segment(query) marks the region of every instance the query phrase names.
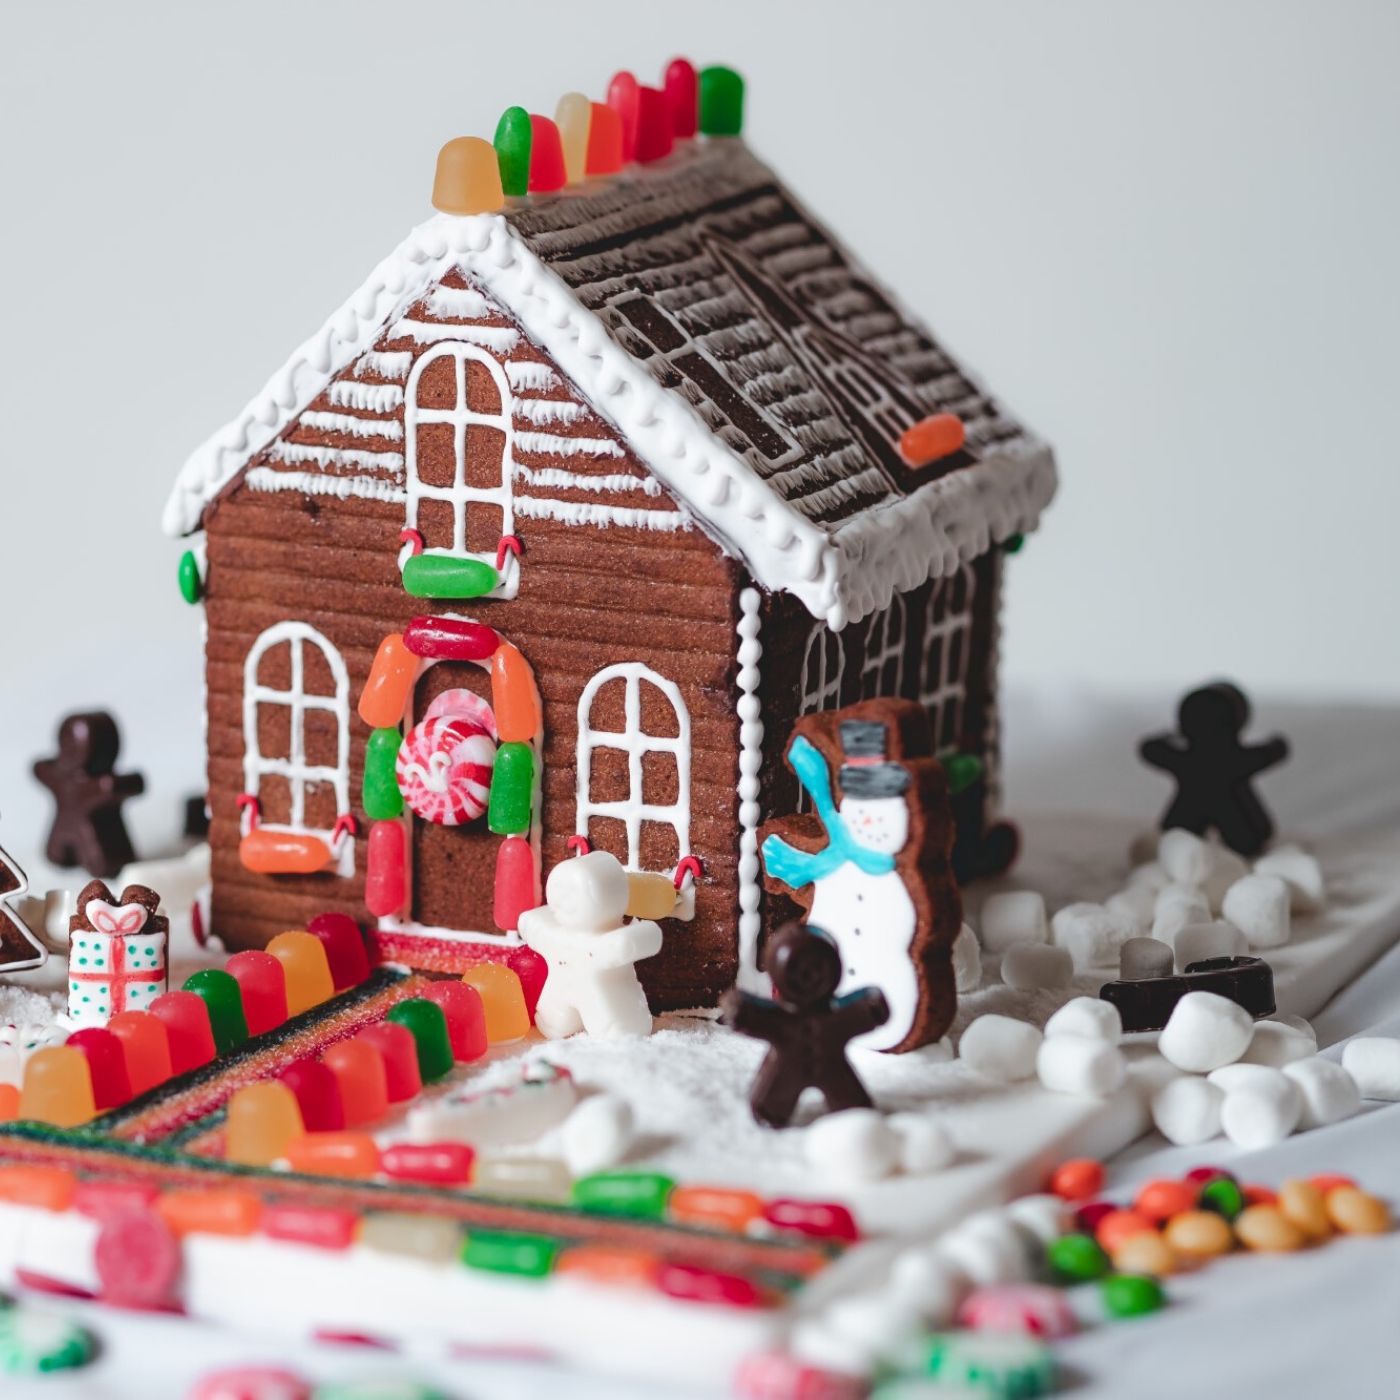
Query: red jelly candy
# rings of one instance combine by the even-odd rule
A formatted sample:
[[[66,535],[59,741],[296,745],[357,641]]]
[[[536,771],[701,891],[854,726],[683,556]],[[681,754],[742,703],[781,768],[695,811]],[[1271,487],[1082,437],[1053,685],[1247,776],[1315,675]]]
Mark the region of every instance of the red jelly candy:
[[[640,95],[640,87],[635,77],[626,70],[616,73],[609,84],[606,104],[616,112],[621,123],[622,145],[622,158],[624,163],[633,161],[636,157]]]
[[[678,139],[689,139],[696,135],[698,120],[698,76],[693,64],[682,58],[677,58],[666,69],[664,85],[674,136]]]
[[[380,820],[371,825],[368,844],[365,902],[370,911],[379,918],[399,913],[407,899],[406,836],[403,823],[397,820]]]
[[[143,1211],[150,1208],[159,1195],[159,1189],[154,1185],[95,1181],[81,1181],[76,1186],[72,1204],[73,1209],[86,1216],[100,1220],[117,1215]]]
[[[179,990],[166,993],[154,999],[150,1006],[150,1012],[161,1020],[168,1034],[173,1074],[178,1075],[208,1063],[215,1058],[215,1044],[206,1002],[193,992]]]
[[[636,159],[641,162],[652,162],[663,158],[671,153],[674,142],[671,110],[664,92],[655,88],[644,86],[638,88]]]
[[[372,1045],[382,1056],[385,1066],[387,1095],[390,1103],[402,1102],[413,1098],[421,1092],[422,1085],[415,1039],[407,1027],[386,1021],[374,1024],[359,1032],[353,1039]]]
[[[340,913],[328,912],[311,920],[306,930],[319,940],[325,949],[334,987],[337,992],[362,984],[370,977],[370,967],[363,934],[358,924],[348,916]]]
[[[148,1011],[121,1012],[110,1018],[107,1028],[121,1043],[132,1095],[138,1096],[170,1079],[174,1072],[171,1054],[169,1033],[163,1021]]]
[[[502,841],[496,855],[493,915],[497,927],[504,931],[517,930],[521,913],[536,908],[536,870],[533,850],[528,839],[522,836],[509,836]]]
[[[471,1147],[460,1143],[447,1142],[430,1144],[399,1143],[383,1150],[380,1165],[385,1174],[398,1179],[438,1184],[462,1184],[470,1181],[475,1154]]]
[[[265,1208],[260,1225],[261,1232],[268,1237],[334,1251],[347,1249],[354,1241],[359,1216],[349,1211],[293,1205],[270,1205]]]
[[[437,1004],[444,1013],[454,1060],[465,1063],[481,1058],[488,1048],[484,1010],[480,995],[475,987],[455,979],[434,981],[422,994],[423,998]]]
[[[542,955],[528,947],[520,947],[511,952],[509,964],[519,979],[527,1010],[532,1022],[548,973],[548,964]]]
[[[532,135],[528,187],[530,193],[552,192],[562,188],[567,180],[561,137],[557,126],[550,118],[531,114]]]
[[[761,1290],[751,1281],[740,1276],[720,1273],[683,1264],[663,1264],[657,1276],[657,1287],[663,1293],[682,1300],[746,1308],[761,1306],[764,1300]]]
[[[1182,1179],[1186,1184],[1197,1187],[1203,1187],[1211,1181],[1216,1179],[1223,1178],[1231,1180],[1235,1179],[1231,1173],[1223,1169],[1209,1166],[1202,1166],[1190,1170],[1184,1174]]]
[[[377,1121],[385,1115],[388,1105],[387,1079],[384,1057],[376,1046],[356,1038],[332,1045],[323,1053],[322,1062],[335,1074],[339,1088],[346,1128],[354,1128]]]
[[[764,1219],[775,1228],[797,1232],[811,1237],[853,1241],[859,1239],[859,1231],[849,1210],[843,1204],[780,1199],[770,1202],[764,1214]]]
[[[122,1042],[106,1027],[86,1027],[73,1032],[68,1038],[67,1045],[83,1054],[87,1060],[92,1084],[95,1109],[100,1113],[126,1103],[133,1096],[126,1066]]]
[[[1094,1234],[1100,1221],[1119,1208],[1107,1201],[1096,1200],[1084,1203],[1075,1212],[1075,1222],[1080,1229],[1090,1234]]]
[[[101,1287],[100,1295],[104,1302],[136,1308],[162,1308],[173,1303],[174,1286],[180,1272],[181,1254],[179,1242],[165,1221],[151,1209],[126,1211],[106,1219],[100,1229],[93,1253],[94,1265]]]
[[[326,1065],[314,1060],[302,1060],[294,1063],[282,1071],[279,1077],[292,1091],[297,1100],[306,1132],[337,1132],[345,1129],[344,1115],[336,1076]]]
[[[234,954],[227,961],[225,969],[239,984],[249,1036],[257,1036],[282,1025],[288,1017],[285,969],[281,960],[265,951],[250,950]]]

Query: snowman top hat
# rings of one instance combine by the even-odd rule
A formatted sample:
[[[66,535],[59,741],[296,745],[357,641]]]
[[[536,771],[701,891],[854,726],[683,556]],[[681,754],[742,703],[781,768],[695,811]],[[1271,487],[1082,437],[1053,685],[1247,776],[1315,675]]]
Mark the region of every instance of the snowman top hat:
[[[875,720],[842,720],[839,725],[839,735],[844,759],[838,773],[843,796],[859,799],[893,798],[903,795],[910,786],[910,775],[904,767],[888,759],[888,732],[885,724]]]

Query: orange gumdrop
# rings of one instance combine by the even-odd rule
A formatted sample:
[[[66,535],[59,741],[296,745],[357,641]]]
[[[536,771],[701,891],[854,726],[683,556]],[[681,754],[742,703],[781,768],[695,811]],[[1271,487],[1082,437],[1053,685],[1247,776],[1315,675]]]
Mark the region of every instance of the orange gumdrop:
[[[356,1038],[331,1045],[322,1056],[322,1062],[335,1076],[340,1094],[345,1126],[350,1129],[374,1122],[384,1117],[388,1110],[387,1074],[383,1056],[373,1044]]]
[[[164,1193],[156,1202],[157,1211],[176,1235],[200,1233],[234,1236],[247,1236],[255,1232],[260,1221],[262,1206],[260,1199],[252,1193],[231,1190],[223,1191],[182,1190]]]
[[[532,668],[517,648],[504,642],[493,654],[491,663],[492,705],[501,742],[531,742],[539,731],[541,724],[540,698]]]
[[[359,701],[358,714],[371,728],[392,728],[403,722],[408,695],[417,673],[419,658],[408,649],[401,634],[389,634],[381,643]]]
[[[301,1136],[304,1130],[300,1108],[293,1090],[279,1080],[269,1080],[243,1086],[233,1093],[227,1104],[224,1137],[224,1156],[226,1161],[253,1166],[265,1166],[284,1156],[290,1144]]]
[[[594,1283],[612,1286],[652,1288],[660,1270],[660,1260],[654,1255],[644,1251],[619,1247],[585,1245],[566,1248],[556,1258],[554,1268],[556,1274],[576,1274]]]
[[[77,1184],[72,1173],[62,1168],[37,1165],[23,1165],[0,1168],[0,1200],[62,1212],[71,1206]]]
[[[314,1132],[306,1134],[289,1144],[285,1155],[292,1171],[308,1175],[354,1179],[370,1177],[379,1171],[380,1153],[374,1138],[368,1134],[349,1132]]]
[[[693,1186],[675,1188],[667,1199],[667,1215],[677,1223],[743,1233],[754,1220],[761,1219],[767,1206],[762,1198],[751,1192],[722,1188]]]
[[[1135,1210],[1114,1210],[1105,1215],[1095,1226],[1095,1238],[1105,1252],[1111,1255],[1130,1238],[1145,1233],[1155,1233],[1155,1227],[1149,1218]]]
[[[481,997],[488,1043],[492,1044],[520,1039],[530,1032],[530,1019],[519,977],[512,969],[502,964],[487,962],[470,969],[462,975],[462,981],[474,987]]]
[[[900,438],[899,447],[900,454],[911,467],[921,467],[948,456],[962,448],[965,441],[965,429],[961,419],[956,414],[940,413],[924,418],[906,430]]]
[[[505,203],[497,153],[492,144],[478,137],[460,137],[450,141],[439,151],[432,196],[433,207],[447,213],[462,216],[494,212],[502,208]]]
[[[148,1011],[120,1012],[110,1018],[107,1027],[120,1041],[133,1097],[146,1092],[172,1077],[173,1069],[168,1030],[160,1018]]]
[[[5,1083],[0,1085],[0,1123],[17,1120],[20,1100],[20,1092],[18,1087],[12,1084]]]

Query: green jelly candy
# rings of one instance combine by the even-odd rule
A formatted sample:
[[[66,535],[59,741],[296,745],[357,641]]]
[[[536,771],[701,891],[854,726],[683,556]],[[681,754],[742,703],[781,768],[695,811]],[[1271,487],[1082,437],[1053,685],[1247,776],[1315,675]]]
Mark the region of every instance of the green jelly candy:
[[[955,796],[970,787],[982,778],[984,771],[983,761],[972,754],[956,753],[947,756],[942,761],[950,796]]]
[[[193,551],[186,551],[180,559],[178,569],[178,583],[182,597],[189,604],[194,605],[200,602],[203,592],[203,584],[197,559]]]
[[[13,1307],[0,1312],[0,1374],[24,1375],[78,1368],[88,1363],[95,1356],[96,1346],[92,1334],[59,1314],[31,1307]]]
[[[397,781],[397,757],[403,739],[398,729],[382,728],[372,731],[366,747],[362,793],[364,812],[371,821],[392,820],[401,815],[404,806],[402,794]]]
[[[1058,1381],[1057,1367],[1052,1352],[1043,1344],[1027,1337],[986,1332],[960,1332],[935,1335],[929,1339],[925,1370],[943,1386],[959,1387],[1000,1400],[1028,1400],[1054,1391]]]
[[[704,69],[699,76],[700,112],[699,122],[701,133],[710,136],[737,136],[742,132],[743,118],[744,82],[741,76],[729,68],[716,66]]]
[[[1093,1238],[1084,1233],[1070,1233],[1062,1236],[1051,1242],[1046,1251],[1047,1262],[1054,1274],[1063,1280],[1078,1282],[1090,1281],[1101,1277],[1109,1271],[1110,1262],[1105,1252]]]
[[[641,1172],[602,1172],[575,1179],[570,1201],[577,1208],[595,1213],[653,1218],[664,1216],[666,1204],[675,1184],[672,1179],[659,1173]]]
[[[1202,1188],[1198,1197],[1198,1208],[1222,1215],[1227,1220],[1233,1221],[1244,1209],[1245,1203],[1241,1187],[1229,1177],[1217,1177],[1209,1182]]]
[[[487,819],[489,830],[498,835],[523,835],[529,831],[532,815],[535,774],[533,753],[529,745],[522,742],[508,742],[499,745],[494,762],[490,789]]]
[[[1006,554],[1015,554],[1020,552],[1025,542],[1025,534],[1017,533],[1008,537],[1002,544],[1002,548]]]
[[[1114,1318],[1126,1318],[1144,1315],[1158,1310],[1164,1305],[1165,1297],[1162,1286],[1156,1278],[1146,1275],[1122,1274],[1103,1279],[1100,1284],[1101,1297],[1106,1312]]]
[[[312,1394],[312,1400],[449,1400],[448,1396],[437,1388],[410,1380],[394,1378],[339,1381],[316,1387]]]
[[[536,1278],[545,1276],[550,1272],[558,1249],[557,1242],[547,1237],[532,1234],[470,1231],[461,1257],[466,1266],[487,1271]]]
[[[405,590],[414,597],[441,599],[466,599],[480,597],[497,588],[499,577],[494,567],[477,559],[421,554],[412,556],[404,564],[402,579]]]
[[[228,1054],[249,1038],[249,1031],[245,1015],[240,984],[231,974],[220,969],[205,969],[192,974],[183,985],[184,990],[194,993],[204,1001],[209,1017],[217,1054],[222,1055]]]
[[[498,122],[494,142],[499,164],[503,193],[508,196],[523,196],[527,194],[532,150],[533,129],[529,113],[519,105],[505,110]]]
[[[436,1081],[451,1072],[454,1062],[445,1014],[439,1005],[424,998],[410,998],[395,1004],[387,1014],[386,1020],[402,1025],[412,1033],[416,1047],[420,1075],[424,1083]]]

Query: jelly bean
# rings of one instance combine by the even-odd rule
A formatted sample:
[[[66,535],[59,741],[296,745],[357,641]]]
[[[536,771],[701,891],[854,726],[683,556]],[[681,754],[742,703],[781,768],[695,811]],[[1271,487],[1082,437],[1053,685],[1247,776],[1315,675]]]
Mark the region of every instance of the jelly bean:
[[[1197,1192],[1184,1183],[1159,1178],[1144,1184],[1139,1190],[1134,1200],[1133,1210],[1155,1223],[1160,1223],[1183,1211],[1191,1209],[1197,1204]]]
[[[371,826],[368,843],[365,904],[376,917],[386,917],[399,913],[407,899],[406,836],[404,825],[399,821],[378,821]]]
[[[499,740],[503,743],[531,743],[541,731],[541,702],[533,670],[518,648],[504,642],[491,657],[492,708],[496,719]]]
[[[1234,1180],[1233,1175],[1224,1169],[1212,1166],[1201,1166],[1190,1170],[1183,1175],[1183,1181],[1190,1186],[1195,1186],[1198,1190],[1210,1182],[1221,1178]]]
[[[337,1078],[333,1071],[321,1062],[305,1059],[293,1063],[282,1070],[277,1078],[295,1095],[305,1131],[309,1133],[338,1132],[345,1128],[344,1115]]]
[[[674,136],[678,139],[690,139],[696,135],[699,112],[698,75],[693,65],[687,60],[679,58],[670,63],[666,69],[664,85]]]
[[[1119,1273],[1134,1274],[1147,1274],[1159,1277],[1168,1276],[1176,1270],[1176,1256],[1163,1237],[1155,1232],[1132,1235],[1120,1244],[1112,1253],[1113,1266]]]
[[[16,1165],[0,1167],[0,1201],[37,1207],[57,1212],[67,1211],[74,1200],[77,1183],[73,1173],[63,1168],[38,1165]]]
[[[528,188],[531,193],[544,193],[557,191],[567,183],[567,176],[560,134],[553,121],[547,117],[531,114],[532,137]]]
[[[375,1175],[379,1171],[380,1153],[374,1138],[366,1133],[342,1132],[308,1132],[289,1144],[285,1154],[290,1170],[301,1174],[332,1178],[361,1179]]]
[[[859,1230],[848,1208],[838,1203],[779,1199],[769,1202],[764,1212],[764,1220],[775,1229],[791,1231],[814,1238],[833,1239],[852,1242],[860,1239]]]
[[[767,1300],[762,1290],[750,1280],[741,1276],[675,1263],[663,1263],[658,1271],[656,1285],[659,1291],[668,1296],[686,1301],[741,1308],[762,1307]]]
[[[308,1382],[291,1372],[279,1368],[238,1366],[209,1373],[199,1379],[185,1400],[312,1400],[312,1387]]]
[[[229,1098],[226,1115],[224,1156],[226,1161],[255,1166],[265,1166],[285,1156],[289,1144],[304,1133],[305,1128],[298,1100],[292,1088],[276,1080],[250,1084],[236,1090]]]
[[[182,1263],[180,1246],[170,1227],[155,1210],[147,1208],[120,1213],[104,1220],[93,1249],[93,1263],[101,1285],[100,1296],[105,1303],[136,1308],[162,1308],[172,1305]]]
[[[1327,1211],[1324,1193],[1310,1181],[1295,1179],[1284,1180],[1279,1190],[1277,1203],[1284,1215],[1310,1239],[1323,1241],[1331,1235],[1332,1227]]]
[[[265,1207],[260,1228],[268,1237],[332,1251],[348,1249],[355,1239],[360,1219],[353,1211],[285,1204],[270,1204]]]
[[[1330,1191],[1339,1187],[1347,1187],[1356,1188],[1357,1184],[1354,1179],[1347,1176],[1336,1174],[1314,1174],[1307,1180],[1325,1195]]]
[[[481,998],[475,987],[456,980],[442,980],[433,982],[422,994],[424,998],[438,1005],[444,1013],[454,1061],[469,1062],[481,1058],[486,1052],[488,1045],[484,1010]]]
[[[526,945],[512,950],[509,965],[519,978],[528,1016],[533,1025],[536,1008],[548,976],[548,963],[540,954]]]
[[[78,1182],[73,1194],[72,1209],[89,1218],[101,1220],[116,1215],[147,1210],[153,1206],[160,1193],[158,1187],[144,1183],[112,1182],[91,1180]]]
[[[636,159],[637,122],[640,86],[636,79],[630,72],[622,71],[612,77],[607,92],[607,103],[619,117],[622,129],[622,159],[625,164]]]
[[[1339,1186],[1327,1191],[1325,1198],[1328,1217],[1337,1229],[1347,1234],[1378,1234],[1387,1232],[1393,1227],[1389,1207],[1381,1200],[1352,1186]]]
[[[744,87],[742,76],[725,67],[713,66],[702,70],[699,76],[699,124],[701,132],[708,136],[738,136],[742,131]]]
[[[555,123],[559,131],[568,184],[577,183],[585,177],[588,139],[592,105],[586,95],[576,92],[565,93],[556,106]]]
[[[1047,1263],[1055,1276],[1071,1282],[1085,1282],[1101,1277],[1109,1271],[1110,1263],[1106,1253],[1096,1240],[1085,1234],[1070,1233],[1051,1241],[1046,1250]]]
[[[983,1331],[1026,1335],[1049,1339],[1058,1339],[1077,1331],[1077,1320],[1063,1290],[1038,1284],[1008,1284],[980,1286],[965,1298],[956,1313],[959,1325]]]
[[[0,1123],[14,1121],[18,1118],[20,1101],[20,1088],[12,1083],[0,1083]]]
[[[427,555],[415,555],[406,560],[402,573],[403,588],[411,597],[431,599],[469,599],[483,596],[493,591],[499,584],[499,576],[493,566],[477,559]]]
[[[515,1158],[492,1156],[478,1160],[474,1169],[472,1188],[474,1192],[508,1199],[555,1203],[567,1202],[571,1196],[572,1180],[563,1162],[554,1159],[525,1157]]]
[[[1229,1225],[1219,1213],[1203,1210],[1195,1210],[1181,1213],[1168,1222],[1164,1231],[1165,1241],[1176,1256],[1197,1259],[1207,1258],[1229,1252],[1233,1245],[1233,1236]]]
[[[756,1221],[762,1219],[765,1208],[764,1199],[751,1192],[733,1189],[698,1186],[679,1186],[672,1193],[667,1204],[668,1216],[677,1223],[695,1227],[743,1233]]]
[[[596,1213],[654,1218],[659,1218],[665,1214],[667,1200],[675,1185],[671,1178],[660,1173],[639,1171],[603,1171],[579,1178],[573,1184],[571,1201],[579,1209]]]
[[[1077,1208],[1074,1213],[1075,1224],[1082,1230],[1092,1234],[1101,1220],[1118,1208],[1110,1202],[1099,1200],[1087,1202]]]
[[[1095,1238],[1103,1249],[1110,1254],[1125,1241],[1135,1235],[1156,1231],[1152,1221],[1134,1210],[1114,1210],[1100,1220],[1095,1231]]]
[[[628,900],[626,912],[629,917],[654,920],[668,917],[675,911],[677,892],[671,877],[663,874],[644,872],[627,872]]]
[[[74,1369],[86,1365],[96,1354],[96,1342],[91,1333],[59,1314],[31,1307],[15,1307],[0,1310],[0,1373],[21,1376]]]
[[[1212,1211],[1222,1216],[1227,1220],[1233,1220],[1244,1208],[1245,1203],[1242,1190],[1233,1179],[1221,1177],[1208,1182],[1200,1191],[1197,1204],[1200,1210]]]
[[[397,762],[402,735],[399,729],[386,727],[373,730],[366,744],[362,785],[362,803],[365,814],[371,821],[390,820],[397,818],[402,814],[404,806],[403,795],[398,783]]]
[[[1261,1205],[1248,1207],[1240,1212],[1233,1222],[1236,1238],[1248,1249],[1259,1252],[1292,1252],[1301,1248],[1307,1241],[1301,1229],[1276,1207]]]
[[[384,1056],[376,1045],[357,1037],[331,1046],[323,1053],[322,1062],[335,1076],[341,1099],[344,1122],[347,1128],[356,1128],[382,1119],[388,1111],[387,1071]]]
[[[442,1078],[452,1071],[454,1060],[445,1014],[435,1002],[415,997],[399,1002],[387,1013],[386,1020],[410,1030],[415,1042],[420,1078],[423,1083],[430,1083]]]
[[[393,1178],[437,1184],[465,1184],[471,1180],[475,1151],[466,1144],[446,1142],[428,1144],[398,1143],[384,1149],[381,1159],[383,1173]]]
[[[253,873],[279,874],[313,874],[322,871],[331,862],[332,854],[325,841],[312,835],[257,829],[241,839],[239,847],[240,862]]]
[[[1244,1206],[1261,1205],[1277,1205],[1278,1198],[1277,1193],[1267,1186],[1256,1184],[1244,1184],[1241,1188],[1243,1202]]]
[[[415,1097],[421,1092],[422,1084],[416,1043],[412,1034],[406,1027],[390,1022],[380,1022],[365,1028],[354,1037],[355,1041],[370,1045],[380,1053],[385,1067],[387,1096],[390,1103],[404,1102]]]
[[[183,985],[183,989],[200,997],[207,1009],[217,1054],[229,1054],[249,1037],[249,1028],[244,1014],[240,986],[237,980],[227,972],[219,969],[204,969],[192,974]]]
[[[932,1335],[925,1344],[922,1369],[941,1385],[1001,1400],[1029,1400],[1057,1389],[1059,1377],[1054,1355],[1046,1345],[1031,1338],[979,1332],[957,1332]]]
[[[461,1261],[469,1267],[485,1271],[534,1278],[543,1277],[550,1272],[559,1248],[557,1241],[544,1236],[530,1234],[469,1230]]]
[[[182,597],[188,604],[195,605],[202,599],[203,587],[198,561],[193,551],[186,550],[182,555],[179,562],[177,576],[179,589]]]
[[[664,92],[656,88],[642,85],[638,91],[638,108],[636,158],[639,162],[650,163],[668,156],[675,145],[671,111]]]
[[[493,918],[498,928],[505,932],[518,929],[519,915],[538,906],[538,880],[533,848],[526,837],[509,835],[501,844],[497,852],[495,871]]]
[[[95,1106],[99,1113],[126,1103],[132,1097],[132,1092],[121,1041],[105,1027],[86,1027],[73,1032],[65,1044],[83,1054],[87,1061],[91,1079]]]
[[[215,1043],[207,1007],[200,997],[191,992],[180,990],[166,993],[154,999],[148,1010],[162,1022],[166,1031],[173,1074],[178,1075],[208,1063],[216,1056]]]
[[[280,960],[265,951],[250,950],[234,953],[225,964],[225,971],[238,982],[249,1035],[260,1035],[283,1024],[287,1018],[286,974]]]
[[[367,1216],[360,1222],[358,1241],[361,1245],[381,1252],[440,1262],[456,1259],[461,1252],[463,1236],[461,1228],[454,1222],[437,1217],[407,1214],[384,1213]]]
[[[900,454],[907,464],[916,469],[952,455],[963,447],[966,435],[963,421],[954,413],[939,413],[921,419],[903,432],[898,445]]]
[[[320,941],[325,951],[334,989],[338,992],[361,984],[368,980],[371,970],[363,932],[355,920],[342,913],[329,912],[314,917],[307,926],[307,932]]]
[[[90,1121],[97,1113],[88,1061],[80,1051],[62,1045],[36,1050],[28,1057],[19,1108],[19,1119],[48,1123],[60,1127],[77,1127]]]
[[[1144,1274],[1121,1274],[1104,1279],[1100,1285],[1100,1293],[1105,1311],[1113,1318],[1126,1318],[1145,1315],[1159,1310],[1165,1302],[1165,1295],[1157,1278]]]
[[[419,660],[407,647],[401,634],[392,634],[384,638],[379,647],[368,679],[359,700],[358,711],[360,718],[373,729],[394,728],[403,721],[410,692],[418,672]]]
[[[605,103],[591,103],[586,158],[586,174],[591,177],[614,174],[620,171],[624,163],[622,122],[617,112]]]
[[[1052,1173],[1048,1186],[1050,1192],[1068,1201],[1083,1201],[1092,1198],[1102,1190],[1105,1178],[1104,1168],[1100,1162],[1090,1159],[1073,1159],[1063,1163]]]
[[[490,143],[476,137],[461,137],[449,141],[439,151],[432,198],[434,207],[446,213],[463,216],[495,212],[503,208],[504,200],[497,153]]]
[[[527,743],[520,742],[500,744],[493,767],[487,816],[489,830],[498,835],[524,834],[531,825],[535,779],[534,753]]]
[[[528,112],[523,107],[513,106],[505,110],[498,122],[493,141],[497,154],[503,191],[507,197],[522,197],[528,192],[530,153],[533,131]]]
[[[163,1194],[156,1203],[157,1212],[177,1236],[196,1233],[241,1237],[251,1235],[258,1229],[262,1211],[262,1203],[257,1195],[246,1191],[198,1189],[170,1191]]]
[[[284,970],[289,1018],[294,1017],[329,999],[335,991],[325,947],[319,939],[306,931],[288,931],[278,935],[269,942],[266,951],[281,962]]]
[[[483,662],[490,659],[502,642],[494,629],[483,623],[456,617],[427,616],[414,618],[404,629],[403,638],[408,648],[420,657],[442,660]]]
[[[462,981],[476,990],[481,997],[488,1041],[493,1044],[516,1040],[528,1034],[530,1027],[529,1015],[518,974],[504,964],[484,962],[462,974]]]
[[[657,1256],[646,1251],[619,1246],[579,1245],[562,1249],[555,1262],[555,1272],[559,1274],[571,1273],[582,1276],[592,1282],[609,1286],[654,1288],[661,1261]]]

